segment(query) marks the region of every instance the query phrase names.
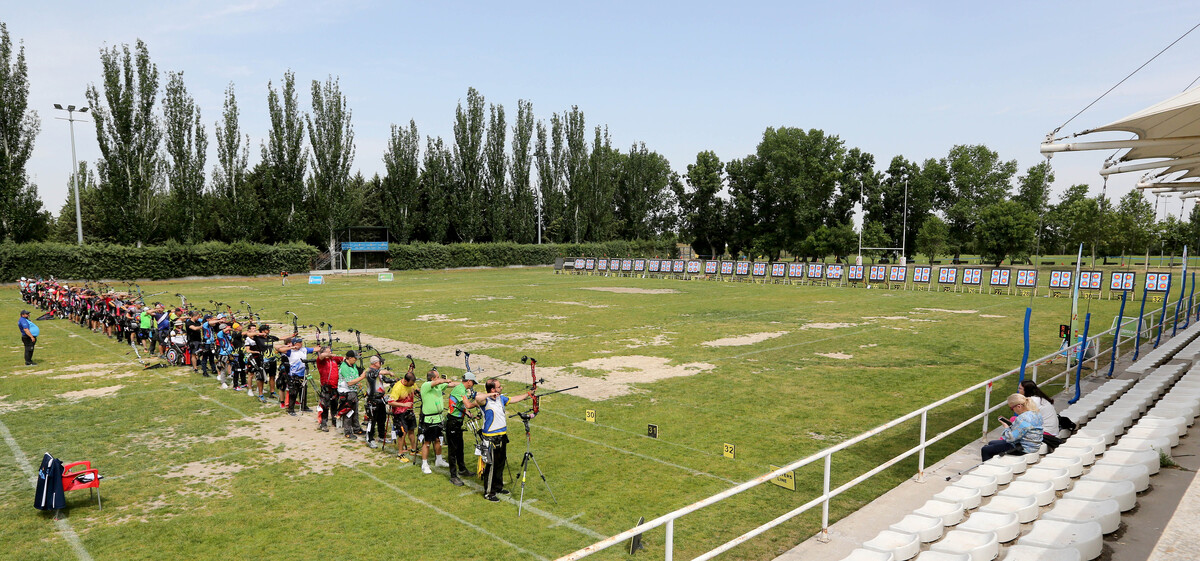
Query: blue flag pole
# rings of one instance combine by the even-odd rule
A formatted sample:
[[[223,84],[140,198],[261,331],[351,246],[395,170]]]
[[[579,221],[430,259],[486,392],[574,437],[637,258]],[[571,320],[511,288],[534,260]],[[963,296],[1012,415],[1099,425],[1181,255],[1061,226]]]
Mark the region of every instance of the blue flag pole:
[[[1122,300],[1117,319],[1110,358],[1110,368],[1107,377],[1111,378],[1114,370],[1117,357],[1117,353],[1118,343],[1121,332],[1123,320],[1123,314],[1127,300],[1128,290],[1122,292]]]
[[[1191,311],[1193,308],[1193,298],[1195,287],[1195,272],[1192,272],[1191,282],[1188,299],[1188,310],[1186,314],[1184,328],[1186,329],[1190,325],[1191,319]]]
[[[1023,382],[1025,378],[1025,373],[1030,350],[1030,319],[1032,310],[1031,307],[1027,307],[1024,320],[1024,349],[1019,376],[1019,384]]]
[[[1187,274],[1185,269],[1182,275],[1182,282],[1179,299],[1177,303],[1173,320],[1172,337],[1174,337],[1177,333],[1179,312],[1184,298],[1184,294],[1187,284]],[[1185,255],[1186,253],[1186,247],[1185,249]]]
[[[1155,350],[1157,348],[1161,341],[1162,332],[1165,321],[1165,313],[1169,298],[1172,281],[1172,276],[1168,276],[1168,281],[1166,289],[1164,293],[1162,310],[1154,345]]]
[[[1087,346],[1087,340],[1090,322],[1090,312],[1085,317],[1084,331],[1077,358],[1075,385],[1075,396],[1067,403],[1072,404],[1077,402],[1080,398],[1081,394],[1080,380],[1082,367]]]
[[[1143,296],[1140,307],[1138,318],[1137,330],[1135,336],[1135,347],[1134,354],[1132,358],[1133,362],[1137,360],[1140,352],[1140,341],[1141,329],[1143,322],[1145,305],[1148,293],[1148,286],[1144,285]]]

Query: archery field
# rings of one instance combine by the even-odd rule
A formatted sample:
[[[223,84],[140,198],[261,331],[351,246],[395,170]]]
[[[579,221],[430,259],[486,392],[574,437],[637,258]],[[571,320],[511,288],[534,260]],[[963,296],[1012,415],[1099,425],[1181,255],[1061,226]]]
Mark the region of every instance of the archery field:
[[[0,485],[0,559],[69,559],[82,552],[94,559],[553,559],[676,509],[841,441],[1020,364],[1027,297],[555,274],[547,268],[395,272],[391,283],[369,276],[326,275],[324,285],[305,285],[306,277],[249,278],[141,283],[149,300],[178,305],[177,292],[195,303],[246,301],[282,334],[289,310],[304,324],[331,323],[343,352],[355,346],[351,328],[379,350],[398,350],[387,365],[402,373],[412,353],[421,382],[431,363],[453,378],[464,373],[455,349],[467,350],[481,379],[503,374],[505,393],[523,393],[531,374],[521,355],[536,357],[541,391],[580,387],[541,399],[541,413],[531,422],[533,450],[558,503],[531,470],[522,517],[517,517],[518,480],[502,503],[484,501],[477,477],[455,488],[440,467],[431,476],[397,460],[393,443],[381,452],[316,429],[315,412],[297,417],[182,368],[143,369],[130,349],[64,320],[42,321],[34,367],[23,367],[15,325],[22,303],[15,287],[4,288],[0,316],[13,320],[0,359]],[[796,491],[768,484],[676,521],[676,556],[688,559],[814,498],[822,486],[820,462],[796,473]],[[83,492],[68,493],[69,516],[59,524],[32,508],[31,474],[46,451],[67,462],[89,459],[102,475],[103,511]],[[912,421],[834,456],[834,487],[917,443],[918,424]],[[820,507],[725,554],[728,559],[771,559],[819,530]],[[1069,298],[1034,298],[1031,358],[1059,349],[1058,325],[1069,320]],[[831,519],[842,517],[916,472],[916,460],[905,461],[832,501]],[[929,417],[931,435],[978,411],[981,398],[952,403]],[[1092,333],[1109,329],[1120,300],[1079,300],[1080,319],[1090,311]],[[966,429],[931,450],[929,463],[979,437],[979,428]],[[526,446],[519,419],[510,419],[509,470],[517,469]],[[644,535],[645,550],[634,558],[662,559],[664,535],[661,528]],[[595,558],[629,558],[619,545]],[[1130,295],[1125,316],[1136,315],[1139,293]],[[464,435],[468,466],[475,467],[470,434]],[[509,414],[528,409],[528,402],[510,405]]]

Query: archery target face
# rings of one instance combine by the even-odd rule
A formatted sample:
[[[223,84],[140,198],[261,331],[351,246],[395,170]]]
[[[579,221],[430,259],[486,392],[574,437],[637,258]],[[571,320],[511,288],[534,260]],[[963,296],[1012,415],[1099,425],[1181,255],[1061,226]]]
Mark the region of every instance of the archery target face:
[[[942,284],[955,284],[957,281],[957,269],[953,268],[940,268],[939,273],[938,282]]]
[[[753,265],[753,276],[766,276],[766,263],[760,262],[755,262]]]
[[[1135,280],[1135,272],[1114,272],[1111,277],[1110,286],[1110,290],[1131,290],[1134,288]]]
[[[905,282],[907,275],[907,268],[900,266],[894,266],[889,268],[889,280],[893,282]]]
[[[720,274],[725,275],[729,275],[733,274],[734,268],[734,262],[720,262]]]
[[[1102,272],[1096,271],[1088,271],[1080,273],[1080,288],[1090,290],[1100,290],[1102,286]]]
[[[869,278],[871,281],[880,282],[884,281],[886,278],[886,267],[881,265],[871,265],[869,271]]]
[[[645,269],[645,259],[638,259],[634,261],[634,270],[639,272]]]
[[[1037,270],[1018,270],[1016,284],[1019,287],[1032,287],[1036,285],[1037,274]]]
[[[968,268],[963,270],[963,284],[972,285],[980,285],[982,278],[982,269],[978,268]]]
[[[750,266],[750,262],[740,261],[736,263],[736,275],[745,275],[749,274]]]
[[[603,259],[598,261],[598,270],[607,270],[608,265],[608,261],[607,259]]]
[[[660,272],[660,264],[658,260],[652,259],[648,264],[650,272]]]
[[[813,279],[818,279],[822,278],[823,274],[823,264],[819,263],[809,263],[808,266],[808,270],[807,274],[808,278]]]
[[[574,268],[577,269],[583,269],[585,265],[585,260],[583,259],[575,259],[574,262]]]
[[[928,283],[930,279],[931,267],[914,267],[913,276],[913,281],[917,283]]]
[[[705,274],[717,274],[718,270],[719,263],[715,261],[706,261],[704,264],[704,268]]]
[[[773,277],[782,277],[785,275],[785,271],[786,267],[785,264],[779,263],[772,264],[771,275]]]
[[[991,271],[990,278],[990,286],[1008,286],[1010,282],[1010,270],[996,269]]]
[[[787,276],[790,278],[801,278],[803,274],[803,265],[799,263],[789,263],[788,266]]]
[[[586,269],[589,270],[593,270],[595,267],[595,260],[590,258],[586,260]]]
[[[622,260],[620,266],[622,271],[631,271],[633,266],[632,260]]]
[[[680,273],[684,272],[685,264],[684,260],[675,260],[672,265],[672,272],[676,273]]]
[[[849,267],[849,279],[853,281],[859,281],[863,280],[863,265],[853,265]]]
[[[700,272],[701,268],[701,263],[696,260],[691,260],[687,262],[686,269],[688,273],[695,274]]]
[[[839,280],[842,276],[843,269],[842,265],[838,264],[835,264],[827,266],[826,273],[827,278],[835,280]],[[860,271],[860,279],[861,277],[861,269]]]

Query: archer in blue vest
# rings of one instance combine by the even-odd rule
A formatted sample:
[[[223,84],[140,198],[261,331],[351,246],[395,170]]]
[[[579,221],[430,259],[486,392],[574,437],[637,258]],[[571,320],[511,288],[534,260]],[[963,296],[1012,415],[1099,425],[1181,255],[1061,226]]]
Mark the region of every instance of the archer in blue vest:
[[[39,329],[29,318],[30,312],[27,310],[20,311],[19,328],[24,348],[24,357],[26,366],[32,366],[36,364],[33,361],[33,355],[34,349],[39,333]]]

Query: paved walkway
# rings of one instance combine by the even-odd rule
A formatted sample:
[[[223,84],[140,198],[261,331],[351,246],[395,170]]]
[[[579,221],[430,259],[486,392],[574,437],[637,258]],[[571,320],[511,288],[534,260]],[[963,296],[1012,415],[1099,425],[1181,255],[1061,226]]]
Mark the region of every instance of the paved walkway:
[[[1182,469],[1164,469],[1151,478],[1151,487],[1139,495],[1139,506],[1121,516],[1125,528],[1105,537],[1105,551],[1101,558],[1111,561],[1141,560],[1168,561],[1200,559],[1200,499],[1200,479],[1193,478],[1200,463],[1200,430],[1192,430],[1172,452]],[[778,557],[777,561],[839,561],[893,523],[922,505],[968,470],[979,464],[980,441],[975,441],[930,467],[923,482],[909,480],[830,526],[827,543],[814,536]],[[1085,394],[1105,382],[1105,367],[1100,373],[1083,379],[1082,387]],[[1122,373],[1129,361],[1125,358],[1118,363],[1116,378],[1136,377]],[[1065,403],[1069,396],[1062,394],[1055,399]],[[988,438],[997,438],[1000,431],[996,429]],[[1153,508],[1147,508],[1148,500],[1153,500]],[[1152,348],[1148,345],[1143,348],[1143,354]],[[1023,525],[1022,533],[1031,525]]]

